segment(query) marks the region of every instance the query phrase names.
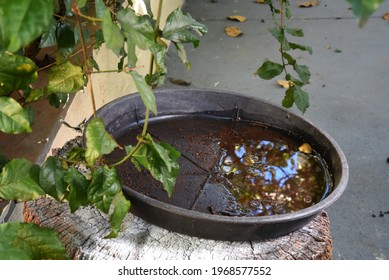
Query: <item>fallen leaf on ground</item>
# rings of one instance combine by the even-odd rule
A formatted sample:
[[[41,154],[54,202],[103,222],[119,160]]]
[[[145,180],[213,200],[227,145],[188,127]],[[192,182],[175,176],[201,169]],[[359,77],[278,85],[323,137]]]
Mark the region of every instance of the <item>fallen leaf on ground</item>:
[[[171,83],[172,82],[174,84],[181,86],[190,86],[191,84],[192,83],[181,79],[175,79],[170,77],[169,79]]]
[[[285,80],[277,80],[277,84],[282,87],[286,89],[290,88],[289,87],[289,82]]]
[[[384,20],[389,20],[389,12],[388,12],[384,14],[383,17]]]
[[[234,26],[227,26],[225,29],[226,34],[231,37],[235,37],[234,38],[239,36],[242,35],[242,31],[238,27]]]
[[[303,143],[299,148],[298,147],[299,151],[304,152],[302,153],[310,154],[312,153],[312,149],[310,145],[308,143]]]
[[[239,15],[230,15],[232,16],[228,16],[227,19],[240,22],[244,22],[248,19],[246,17]]]
[[[255,0],[254,3],[263,4],[265,4],[265,0]]]
[[[306,1],[299,4],[298,6],[304,8],[318,6],[320,2],[315,0],[311,0],[313,1]]]

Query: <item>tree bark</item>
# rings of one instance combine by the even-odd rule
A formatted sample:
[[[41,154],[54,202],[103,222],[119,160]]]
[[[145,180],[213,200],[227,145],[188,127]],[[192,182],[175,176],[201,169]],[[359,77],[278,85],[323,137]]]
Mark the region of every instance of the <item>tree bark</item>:
[[[132,214],[128,214],[124,221],[122,230],[118,238],[112,239],[103,239],[111,230],[106,216],[93,207],[82,208],[71,214],[67,204],[57,202],[50,198],[41,198],[25,204],[24,217],[26,222],[33,222],[41,226],[48,227],[57,231],[71,258],[80,259],[159,260],[169,260],[210,259],[219,260],[232,259],[236,260],[311,259],[330,259],[332,255],[332,241],[330,232],[328,215],[324,211],[311,222],[301,229],[282,237],[264,241],[233,242],[202,239],[168,231],[146,222]]]

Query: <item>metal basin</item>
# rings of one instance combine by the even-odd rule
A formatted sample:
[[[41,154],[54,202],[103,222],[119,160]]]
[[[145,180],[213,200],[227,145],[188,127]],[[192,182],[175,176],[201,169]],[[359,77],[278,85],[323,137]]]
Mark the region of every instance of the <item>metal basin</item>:
[[[157,122],[160,127],[167,125],[172,116],[189,117],[198,114],[220,118],[230,118],[233,122],[238,118],[263,124],[284,131],[289,134],[296,135],[303,141],[310,144],[323,158],[326,162],[333,181],[332,193],[314,205],[292,213],[256,217],[238,216],[225,216],[207,212],[208,206],[220,207],[226,197],[223,186],[214,183],[210,179],[213,163],[219,157],[211,142],[197,140],[193,148],[182,135],[167,135],[164,130],[150,131],[153,136],[174,146],[184,154],[180,159],[181,173],[172,197],[168,198],[158,182],[152,179],[147,172],[138,172],[129,162],[117,168],[125,183],[122,189],[132,203],[131,212],[149,222],[166,229],[193,236],[210,239],[236,241],[258,240],[279,237],[301,228],[338,199],[346,188],[348,179],[348,166],[345,156],[335,141],[325,132],[305,119],[279,107],[272,105],[261,100],[229,92],[198,89],[172,89],[156,91],[158,115],[150,119],[150,123]],[[98,110],[98,116],[104,119],[108,131],[117,139],[132,131],[135,136],[144,118],[144,107],[139,94],[132,94],[113,101]]]

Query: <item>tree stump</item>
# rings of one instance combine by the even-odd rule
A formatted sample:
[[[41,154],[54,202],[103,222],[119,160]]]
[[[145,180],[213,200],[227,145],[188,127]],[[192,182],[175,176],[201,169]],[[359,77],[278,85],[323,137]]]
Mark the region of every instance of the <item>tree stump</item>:
[[[34,201],[26,203],[24,209],[24,221],[33,222],[40,226],[47,227],[57,231],[62,242],[65,246],[70,257],[74,259],[104,259],[135,260],[185,260],[194,259],[201,260],[205,259],[222,260],[232,259],[237,260],[310,259],[330,259],[332,255],[332,240],[330,230],[330,223],[327,213],[324,211],[304,227],[299,230],[282,237],[261,241],[234,242],[203,239],[172,232],[149,223],[131,214],[127,215],[123,223],[122,229],[118,238],[110,239],[103,239],[110,231],[110,226],[106,215],[91,206],[82,208],[71,214],[67,203],[60,203],[48,197],[44,197]],[[80,138],[67,142],[62,149],[58,149],[54,153],[59,156],[62,152],[80,144]]]
[[[78,210],[72,215],[67,204],[57,202],[50,198],[41,198],[35,201],[26,203],[24,210],[24,218],[26,222],[33,222],[39,225],[53,229],[57,231],[71,258],[76,259],[112,259],[151,260],[155,259],[172,260],[207,259],[223,260],[228,259],[252,260],[287,259],[330,259],[332,255],[332,241],[330,232],[328,215],[324,211],[311,222],[301,229],[282,237],[264,241],[233,242],[210,240],[192,237],[169,231],[148,223],[131,214],[127,215],[123,224],[123,228],[118,238],[112,239],[103,239],[110,231],[109,223],[106,217],[94,207],[88,207]]]

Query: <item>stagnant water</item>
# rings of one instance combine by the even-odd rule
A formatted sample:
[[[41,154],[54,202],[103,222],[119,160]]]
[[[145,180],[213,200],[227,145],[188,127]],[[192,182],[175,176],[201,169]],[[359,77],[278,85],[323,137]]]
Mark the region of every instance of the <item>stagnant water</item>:
[[[227,189],[230,203],[227,215],[252,216],[262,216],[294,212],[312,206],[326,197],[331,190],[332,184],[331,178],[325,161],[300,138],[262,124],[242,120],[238,121],[222,118],[208,117],[200,116],[178,116],[165,118],[153,121],[149,125],[149,129],[153,136],[162,140],[174,146],[182,152],[183,156],[200,167],[208,173],[208,179],[202,183],[222,184]],[[118,139],[119,143],[124,144],[140,130],[133,129]],[[139,175],[126,174],[123,178],[126,185],[134,184],[134,177]],[[204,186],[193,186],[198,193],[193,199],[203,199],[201,192]],[[226,215],[225,211],[214,212],[211,205],[207,208],[214,214]],[[178,179],[176,188],[186,188],[180,185],[188,181]],[[148,188],[147,195],[153,196],[152,189]],[[136,184],[146,180],[139,178]],[[143,189],[138,186],[134,186],[138,191]],[[192,205],[197,205],[199,201],[193,201]],[[216,197],[215,201],[221,200]]]
[[[281,214],[292,212],[308,207],[317,203],[327,195],[331,188],[330,176],[325,162],[316,152],[310,149],[308,144],[299,142],[297,138],[287,137],[281,131],[260,126],[250,123],[238,122],[230,132],[221,139],[220,146],[222,153],[217,169],[222,180],[241,206],[244,214],[251,216]]]

